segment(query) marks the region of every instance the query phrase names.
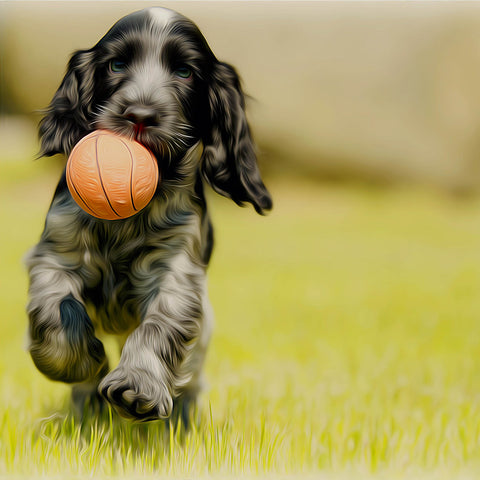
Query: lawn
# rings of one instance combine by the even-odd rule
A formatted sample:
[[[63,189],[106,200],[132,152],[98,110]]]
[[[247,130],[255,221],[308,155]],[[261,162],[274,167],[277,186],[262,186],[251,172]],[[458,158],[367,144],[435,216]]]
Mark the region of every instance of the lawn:
[[[480,472],[480,198],[454,198],[433,191],[403,188],[386,189],[367,185],[321,184],[274,178],[269,181],[276,209],[267,217],[257,216],[252,209],[241,209],[212,193],[209,200],[216,229],[216,246],[209,276],[210,295],[217,320],[206,367],[209,387],[202,397],[199,422],[185,437],[162,424],[134,425],[110,415],[76,424],[70,413],[68,387],[45,380],[34,368],[24,347],[27,278],[21,260],[26,250],[37,241],[56,180],[52,159],[35,162],[0,162],[1,261],[0,290],[0,476],[64,478],[78,477],[227,478],[252,477],[275,479],[439,478],[479,478]]]

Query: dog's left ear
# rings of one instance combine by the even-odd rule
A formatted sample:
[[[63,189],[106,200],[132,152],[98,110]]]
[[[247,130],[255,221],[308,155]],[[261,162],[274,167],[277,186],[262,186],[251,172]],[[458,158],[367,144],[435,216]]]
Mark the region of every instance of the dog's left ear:
[[[238,76],[233,67],[224,63],[216,63],[213,71],[208,93],[208,104],[210,119],[210,129],[205,133],[202,171],[206,180],[216,192],[231,199],[240,206],[247,202],[252,204],[257,212],[261,214],[272,208],[272,199],[261,178],[256,159],[255,148],[245,114],[245,101]]]

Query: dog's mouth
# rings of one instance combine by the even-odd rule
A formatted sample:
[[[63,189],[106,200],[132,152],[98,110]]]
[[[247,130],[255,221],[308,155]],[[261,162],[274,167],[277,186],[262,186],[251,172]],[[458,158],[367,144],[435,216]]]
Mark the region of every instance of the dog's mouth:
[[[167,139],[160,135],[156,132],[152,131],[153,127],[145,126],[144,124],[107,126],[99,123],[95,127],[108,130],[115,134],[129,138],[138,142],[154,154],[157,159],[161,160],[165,158],[169,159],[172,155],[172,150]]]
[[[178,157],[183,155],[189,148],[197,142],[196,136],[192,134],[192,130],[184,128],[172,129],[163,128],[159,125],[155,126],[151,125],[138,124],[131,127],[129,135],[148,149],[160,160],[169,162]]]
[[[154,127],[146,126],[142,124],[134,125],[129,134],[129,136],[152,152],[158,160],[167,160],[171,159],[175,152],[168,139],[157,131]]]
[[[196,143],[196,136],[189,124],[176,119],[165,117],[161,123],[138,121],[132,121],[132,119],[115,113],[110,110],[104,109],[95,122],[94,127],[108,130],[114,133],[128,137],[135,140],[144,146],[154,154],[160,164],[166,162],[168,165],[174,159],[185,153],[192,145]]]
[[[158,158],[162,158],[168,149],[167,143],[156,137],[154,140],[148,131],[148,127],[143,124],[135,124],[131,130],[128,135],[130,137],[142,145],[149,150]]]
[[[138,142],[143,144],[142,139],[143,135],[143,131],[144,133],[146,127],[145,124],[141,123],[139,124],[135,124],[134,127],[134,139]]]

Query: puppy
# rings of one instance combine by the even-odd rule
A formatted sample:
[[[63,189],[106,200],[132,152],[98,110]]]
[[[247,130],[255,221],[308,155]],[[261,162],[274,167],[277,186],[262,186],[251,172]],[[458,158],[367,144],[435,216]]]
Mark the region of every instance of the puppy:
[[[178,13],[162,8],[149,8],[131,14],[119,20],[93,48],[76,52],[70,60],[67,72],[39,127],[42,155],[69,154],[75,144],[88,133],[101,128],[136,139],[155,154],[161,179],[153,199],[145,209],[130,218],[110,221],[94,218],[79,208],[68,191],[64,171],[54,194],[40,241],[29,254],[27,260],[30,281],[28,310],[29,322],[29,352],[37,368],[50,379],[73,384],[73,403],[81,412],[87,403],[107,400],[124,417],[144,421],[170,417],[175,406],[185,418],[202,385],[202,366],[211,330],[211,313],[207,297],[205,277],[213,245],[213,235],[204,194],[204,182],[239,205],[250,203],[260,215],[272,207],[271,197],[260,177],[254,146],[245,114],[245,102],[238,75],[232,66],[217,60],[196,25]],[[120,363],[110,371],[103,344],[97,337],[104,333],[115,334],[122,340]]]

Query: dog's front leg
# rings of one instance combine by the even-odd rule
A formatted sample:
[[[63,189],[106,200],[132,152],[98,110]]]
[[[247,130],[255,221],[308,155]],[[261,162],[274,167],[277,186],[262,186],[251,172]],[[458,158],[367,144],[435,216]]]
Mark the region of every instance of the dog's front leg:
[[[39,370],[51,379],[68,383],[90,382],[100,378],[108,370],[107,361],[103,345],[95,336],[93,325],[87,313],[81,297],[82,280],[72,270],[67,268],[65,258],[48,250],[48,243],[41,243],[33,250],[27,261],[30,277],[28,313],[30,322],[29,329],[29,349],[32,359]]]
[[[202,328],[203,318],[202,298],[204,291],[204,268],[198,265],[185,254],[180,254],[171,263],[166,272],[156,272],[156,281],[154,273],[150,269],[136,287],[144,291],[142,304],[143,318],[141,323],[127,338],[122,351],[119,365],[105,377],[99,386],[99,390],[106,399],[111,402],[122,416],[138,420],[145,421],[169,417],[172,412],[174,398],[196,372],[188,366],[191,354],[194,350]]]

